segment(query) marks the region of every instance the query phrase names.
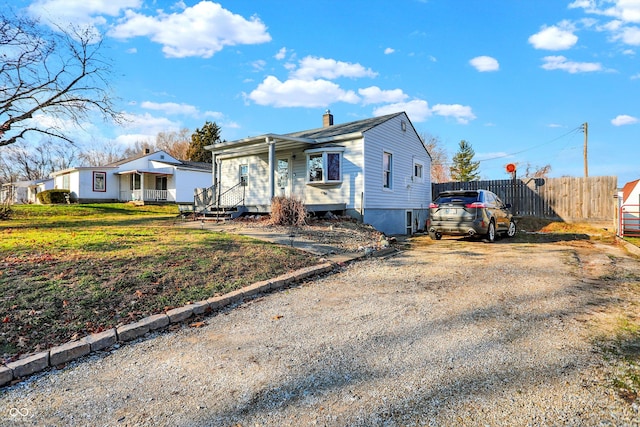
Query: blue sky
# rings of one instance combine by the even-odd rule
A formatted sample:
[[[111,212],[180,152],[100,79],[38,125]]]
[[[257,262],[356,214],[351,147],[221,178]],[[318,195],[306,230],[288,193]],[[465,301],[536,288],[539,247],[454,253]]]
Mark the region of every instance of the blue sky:
[[[551,176],[584,176],[582,123],[588,123],[588,175],[617,175],[619,184],[640,178],[640,0],[333,0],[301,1],[279,0],[187,1],[109,0],[8,0],[14,7],[57,21],[93,25],[105,34],[105,54],[114,60],[112,86],[120,107],[130,120],[126,127],[99,127],[87,123],[88,133],[77,133],[78,141],[127,144],[154,139],[158,132],[200,128],[207,121],[215,121],[222,129],[222,136],[226,141],[267,133],[287,133],[321,126],[324,110],[331,109],[336,124],[406,110],[418,133],[437,136],[452,157],[462,139],[469,141],[475,151],[483,179],[508,179],[504,165],[516,162],[522,174],[527,164],[533,167],[551,164]]]

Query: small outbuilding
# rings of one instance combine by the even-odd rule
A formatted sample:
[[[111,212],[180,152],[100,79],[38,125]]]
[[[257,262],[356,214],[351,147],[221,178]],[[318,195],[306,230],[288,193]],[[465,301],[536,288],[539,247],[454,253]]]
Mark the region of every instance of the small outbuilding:
[[[619,220],[618,229],[618,233],[623,236],[640,237],[640,179],[626,183],[618,195],[618,216]]]

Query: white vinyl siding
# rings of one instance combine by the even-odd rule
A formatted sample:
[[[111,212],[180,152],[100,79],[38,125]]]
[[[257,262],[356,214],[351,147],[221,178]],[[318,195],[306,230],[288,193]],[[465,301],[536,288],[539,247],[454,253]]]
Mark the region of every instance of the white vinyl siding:
[[[430,169],[431,160],[417,134],[411,130],[411,126],[407,123],[407,131],[401,132],[401,121],[407,118],[401,115],[389,120],[365,132],[364,141],[365,183],[364,187],[365,209],[403,209],[401,217],[404,223],[404,209],[423,209],[427,209],[431,200],[431,185],[428,173]],[[391,184],[393,191],[384,188],[383,159],[383,152],[388,152],[392,154]],[[419,181],[414,179],[415,164],[421,164],[423,168],[423,180]]]

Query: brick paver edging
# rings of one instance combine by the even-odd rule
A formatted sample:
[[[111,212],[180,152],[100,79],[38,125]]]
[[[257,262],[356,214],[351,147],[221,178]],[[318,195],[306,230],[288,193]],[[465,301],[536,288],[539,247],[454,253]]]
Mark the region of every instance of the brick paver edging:
[[[258,282],[224,295],[169,310],[164,313],[152,315],[133,323],[124,325],[114,328],[54,347],[46,351],[34,354],[0,367],[0,387],[11,383],[15,380],[21,380],[33,374],[44,370],[50,367],[60,366],[94,352],[106,349],[117,343],[124,343],[143,336],[149,332],[162,329],[169,325],[183,322],[195,315],[217,311],[227,306],[260,293],[266,293],[277,290],[310,277],[331,272],[336,265],[330,261],[317,265],[305,268],[279,276],[273,279]]]

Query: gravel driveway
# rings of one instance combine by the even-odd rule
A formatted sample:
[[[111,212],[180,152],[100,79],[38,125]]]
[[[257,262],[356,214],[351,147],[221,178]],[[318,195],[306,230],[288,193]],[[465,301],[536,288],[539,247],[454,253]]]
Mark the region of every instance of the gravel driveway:
[[[428,238],[416,238],[413,249],[387,259],[369,259],[350,264],[339,273],[258,298],[206,319],[207,326],[163,333],[72,364],[59,371],[48,372],[0,392],[0,425],[131,426],[441,426],[459,425],[526,426],[532,425],[637,426],[640,422],[638,407],[622,401],[606,382],[607,365],[591,343],[601,318],[621,302],[612,286],[603,286],[599,278],[614,268],[624,277],[640,277],[639,263],[615,247],[556,243],[518,244],[502,241],[494,244],[446,238],[433,244]]]

